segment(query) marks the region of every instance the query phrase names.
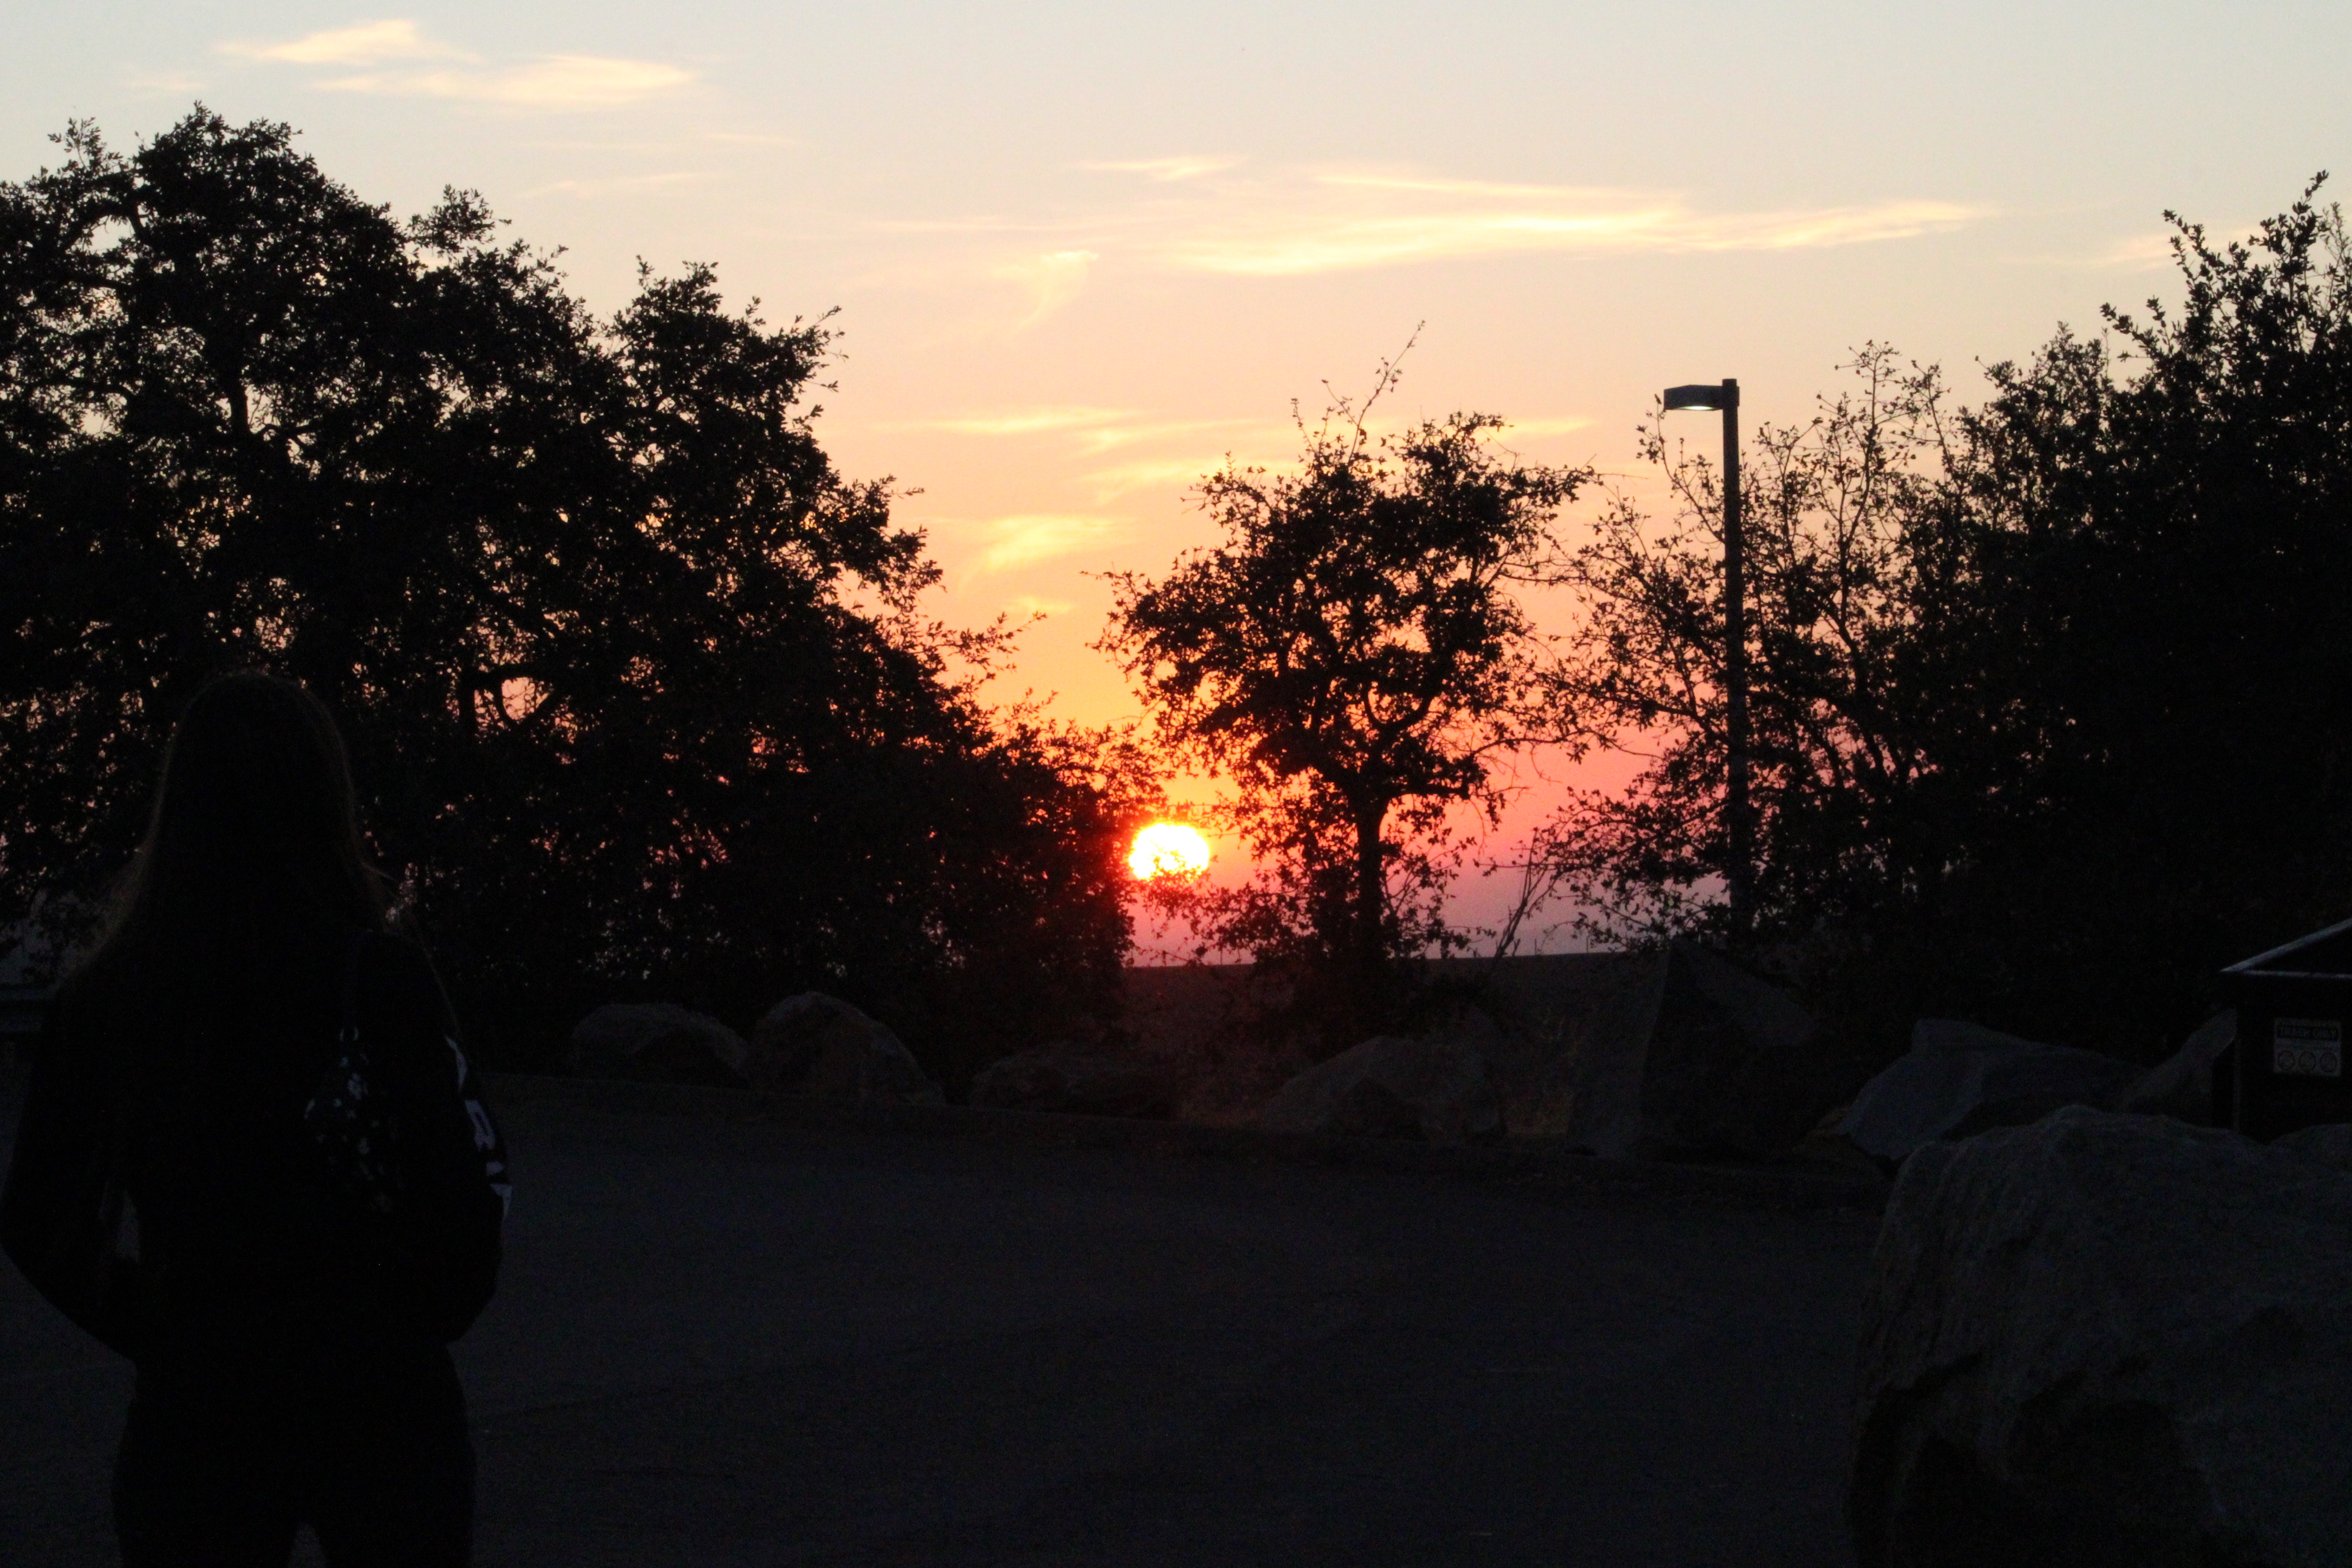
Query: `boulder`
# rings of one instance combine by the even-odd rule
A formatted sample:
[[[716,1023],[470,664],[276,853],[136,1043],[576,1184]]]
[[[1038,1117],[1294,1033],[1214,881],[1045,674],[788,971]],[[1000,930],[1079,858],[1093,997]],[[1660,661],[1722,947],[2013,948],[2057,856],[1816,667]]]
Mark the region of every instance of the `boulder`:
[[[976,1106],[1047,1112],[1139,1118],[1166,1118],[1173,1113],[1177,1089],[1168,1076],[1148,1066],[1086,1053],[1072,1046],[1057,1045],[1002,1058],[981,1071],[972,1081],[970,1102]]]
[[[753,1089],[804,1095],[834,1104],[943,1103],[945,1097],[892,1031],[847,1002],[812,991],[778,1002],[758,1023],[751,1036],[748,1075]]]
[[[2031,1126],[1923,1146],[1907,1161],[1889,1198],[1866,1293],[1848,1507],[1862,1568],[1968,1563],[2301,1568],[2345,1564],[2352,1537],[2352,1474],[2346,1412],[2352,1411],[2352,1176],[2296,1152],[2166,1119],[2069,1107]]]
[[[748,1046],[740,1035],[716,1018],[671,1004],[608,1005],[594,1009],[576,1025],[569,1038],[567,1066],[583,1076],[741,1088],[746,1081]]]
[[[1405,1138],[1446,1144],[1498,1140],[1502,1134],[1500,1109],[1481,1053],[1472,1042],[1456,1037],[1415,1039],[1380,1035],[1295,1076],[1280,1089],[1261,1112],[1260,1124],[1272,1131],[1377,1138]]]
[[[2094,1052],[2033,1042],[1967,1022],[1923,1018],[1915,1026],[1911,1050],[1864,1086],[1839,1130],[1856,1145],[1883,1162],[1900,1162],[1922,1145],[1942,1139],[1966,1137],[1992,1127],[2030,1124],[2063,1104],[2113,1109],[2144,1075],[2137,1066]]]
[[[2123,1097],[2116,1110],[2169,1115],[2198,1125],[2211,1124],[2214,1109],[2214,1072],[2217,1059],[2236,1039],[2236,1010],[2226,1009],[2213,1016],[2189,1035],[2180,1048],[2168,1059],[2147,1071]]]
[[[1518,1010],[1521,1029],[1533,1028],[1542,1063],[1524,1093],[1514,1089],[1513,1134],[1555,1138],[1601,1155],[1717,1153],[1765,1156],[1793,1147],[1830,1109],[1853,1093],[1859,1078],[1823,1036],[1813,1017],[1785,991],[1691,943],[1675,942],[1648,952],[1594,956],[1558,1009]]]
[[[2326,1123],[2305,1128],[2276,1139],[2273,1145],[2326,1163],[2352,1175],[2352,1123]]]

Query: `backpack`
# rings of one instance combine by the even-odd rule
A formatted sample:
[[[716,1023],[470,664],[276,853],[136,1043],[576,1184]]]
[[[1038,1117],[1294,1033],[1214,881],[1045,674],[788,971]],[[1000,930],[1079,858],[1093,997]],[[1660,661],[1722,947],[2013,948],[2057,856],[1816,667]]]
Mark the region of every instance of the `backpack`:
[[[358,1010],[359,965],[372,932],[355,931],[345,962],[338,1047],[301,1116],[314,1149],[338,1184],[378,1215],[391,1215],[398,1196],[398,1174],[392,1157],[400,1132],[390,1094],[361,1030]]]

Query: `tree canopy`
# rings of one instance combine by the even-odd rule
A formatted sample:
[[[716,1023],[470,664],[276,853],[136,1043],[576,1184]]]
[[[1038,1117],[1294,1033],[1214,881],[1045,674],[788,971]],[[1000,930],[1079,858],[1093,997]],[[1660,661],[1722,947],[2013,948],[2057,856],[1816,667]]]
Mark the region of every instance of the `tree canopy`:
[[[1203,482],[1199,500],[1223,530],[1223,543],[1183,557],[1159,581],[1116,574],[1114,615],[1104,642],[1139,683],[1168,751],[1233,782],[1234,819],[1264,869],[1252,884],[1213,909],[1213,944],[1248,949],[1303,985],[1302,997],[1339,1038],[1377,1024],[1391,958],[1444,945],[1444,865],[1433,850],[1449,810],[1463,805],[1492,815],[1502,801],[1494,765],[1527,739],[1542,646],[1515,590],[1547,577],[1558,551],[1550,522],[1589,477],[1584,470],[1519,464],[1493,445],[1498,417],[1462,413],[1373,442],[1359,412],[1344,405],[1306,437],[1298,471],[1284,475],[1231,466]]]
[[[643,277],[635,299],[605,319],[572,296],[550,256],[507,238],[478,197],[457,192],[405,223],[332,181],[277,123],[234,126],[203,109],[126,156],[78,123],[57,166],[0,191],[0,922],[91,902],[136,840],[169,722],[194,685],[219,668],[256,665],[299,677],[343,717],[377,849],[419,905],[478,1013],[521,1017],[593,993],[677,994],[738,1017],[813,984],[891,1007],[913,1035],[1024,1030],[1070,993],[1109,984],[1127,941],[1118,858],[1134,773],[1107,772],[1087,738],[982,709],[973,687],[1005,646],[1001,630],[957,635],[923,618],[918,602],[936,576],[918,534],[891,524],[888,482],[844,479],[817,443],[808,396],[833,340],[824,321],[777,327],[724,306],[710,267]]]
[[[643,275],[634,300],[601,315],[467,193],[404,221],[343,188],[270,122],[235,126],[201,109],[127,155],[76,124],[57,167],[0,188],[0,924],[87,920],[136,842],[172,717],[211,672],[252,665],[299,677],[344,718],[376,850],[428,925],[467,1005],[524,1058],[590,1000],[675,996],[743,1020],[785,991],[822,985],[881,1010],[950,1079],[1108,996],[1128,942],[1120,848],[1154,788],[1141,751],[981,701],[1007,636],[938,626],[920,608],[938,574],[881,481],[838,474],[814,432],[832,325],[729,309],[709,266]],[[1153,711],[1165,758],[1223,774],[1259,874],[1206,905],[1209,941],[1264,959],[1340,1045],[1388,1006],[1389,960],[1458,942],[1442,910],[1455,814],[1496,816],[1503,756],[1543,737],[1639,749],[1647,760],[1630,789],[1578,796],[1548,831],[1541,863],[1605,936],[1711,933],[1800,981],[1885,1050],[1917,1012],[1952,1009],[2046,1037],[2148,1055],[2196,1021],[2216,967],[2352,909],[2352,269],[2344,221],[2312,192],[2241,245],[2177,224],[2181,296],[1991,368],[1989,400],[1958,407],[1939,374],[1873,345],[1811,420],[1755,431],[1745,463],[1756,847],[1752,923],[1726,921],[1719,476],[1648,432],[1674,506],[1663,521],[1620,499],[1573,552],[1552,531],[1591,473],[1510,458],[1490,416],[1460,414],[1375,441],[1348,404],[1303,434],[1295,473],[1227,467],[1198,492],[1223,538],[1154,579],[1120,574],[1106,637]],[[1573,589],[1583,615],[1558,660],[1521,604],[1535,584]]]
[[[2030,362],[1990,366],[1991,397],[1979,409],[1954,408],[1937,375],[1875,348],[1860,356],[1858,385],[1805,425],[1759,431],[1742,468],[1749,542],[1751,701],[1759,817],[1755,956],[1803,976],[1891,1048],[1916,1012],[1953,1009],[2042,1037],[2147,1057],[2198,1021],[2217,967],[2352,910],[2352,279],[2341,216],[2309,194],[2244,244],[2215,245],[2201,227],[2175,219],[2182,302],[2106,315],[2102,337],[2061,332]],[[1561,680],[1561,702],[1587,735],[1641,746],[1655,758],[1622,796],[1580,798],[1559,825],[1555,866],[1614,932],[1726,929],[1709,882],[1722,868],[1721,585],[1716,474],[1652,439],[1682,504],[1664,526],[1620,506],[1577,560],[1572,576],[1591,609]]]

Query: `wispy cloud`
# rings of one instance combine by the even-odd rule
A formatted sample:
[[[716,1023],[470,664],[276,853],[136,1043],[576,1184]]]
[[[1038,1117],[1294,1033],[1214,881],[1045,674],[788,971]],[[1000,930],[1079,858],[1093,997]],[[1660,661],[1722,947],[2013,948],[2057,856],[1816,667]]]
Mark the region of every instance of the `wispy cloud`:
[[[1097,450],[1164,437],[1258,425],[1264,421],[1223,418],[1163,419],[1129,409],[1073,405],[1052,405],[901,423],[896,428],[934,430],[955,434],[985,437],[1072,435],[1087,449]]]
[[[1009,329],[1015,333],[1037,325],[1074,300],[1084,289],[1090,268],[1100,258],[1094,250],[1070,249],[1047,253],[999,266],[992,273],[999,279],[1016,283],[1028,295],[1027,311]]]
[[[1122,459],[1080,469],[1070,477],[1088,489],[1097,505],[1139,490],[1183,492],[1232,463],[1280,468],[1296,460],[1296,429],[1288,421],[1251,418],[1169,418],[1133,409],[1086,405],[1050,405],[890,423],[891,430],[935,432],[986,439],[1018,439],[1055,443],[1080,459],[1118,456]],[[1500,435],[1503,442],[1561,436],[1587,428],[1595,421],[1577,414],[1511,420]],[[1401,416],[1375,421],[1370,428],[1381,435],[1403,429],[1412,421]],[[1020,519],[1024,526],[1041,520]]]
[[[1223,468],[1227,460],[1223,454],[1203,454],[1187,457],[1139,459],[1087,470],[1081,477],[1091,488],[1097,502],[1108,502],[1139,490],[1188,491],[1204,478]]]
[[[1217,451],[1195,444],[1157,455],[1145,455],[1082,470],[1074,477],[1088,487],[1097,504],[1107,504],[1139,490],[1179,494],[1193,490],[1203,479],[1234,466],[1285,470],[1297,461],[1297,432],[1291,425],[1258,419],[1232,419],[1113,427],[1101,434],[1118,438],[1088,441],[1084,450],[1104,451],[1125,443],[1131,429],[1133,441],[1147,442],[1171,436],[1219,429],[1233,433],[1230,443]],[[1566,416],[1510,421],[1500,434],[1502,443],[1566,435],[1592,426],[1591,416]],[[1380,434],[1401,430],[1412,422],[1399,419],[1377,421],[1370,427]]]
[[[1951,229],[1984,216],[1984,209],[1952,203],[1919,200],[1729,214],[1704,214],[1672,194],[1323,173],[1282,191],[1239,185],[1160,243],[1162,258],[1183,268],[1243,275],[1287,276],[1521,253],[1597,254],[1638,251],[1770,250],[1873,243]]]
[[[183,95],[202,92],[206,85],[205,78],[183,71],[159,71],[134,68],[125,71],[122,80],[125,87],[133,92]]]
[[[1564,435],[1587,428],[1594,424],[1593,418],[1586,416],[1565,416],[1508,420],[1502,433],[1505,437],[1538,437]]]
[[[992,573],[1099,546],[1126,531],[1130,524],[1124,519],[1064,514],[1027,514],[992,520],[981,530],[987,542],[979,563],[980,571]]]
[[[2011,265],[2087,271],[2142,272],[2169,269],[2173,264],[2172,246],[2176,233],[2168,228],[2150,230],[2115,238],[2105,244],[2093,244],[2090,247],[2011,253],[2003,258]],[[2227,232],[2226,226],[2215,225],[2216,232]]]
[[[1024,616],[1048,618],[1069,612],[1075,607],[1071,602],[1064,600],[1051,600],[1034,595],[1021,595],[1009,602],[1005,607],[1010,612]]]
[[[1034,219],[1013,219],[995,213],[950,218],[898,218],[876,220],[871,226],[876,232],[896,234],[937,235],[982,235],[1011,234],[1058,235],[1069,232],[1072,226],[1066,220]]]
[[[681,171],[596,178],[559,180],[532,189],[527,195],[559,194],[587,199],[632,191],[701,184],[722,178],[718,173],[707,171]]]
[[[1162,183],[1183,182],[1223,172],[1244,162],[1241,157],[1192,155],[1130,161],[1082,162],[1077,167],[1085,171],[1134,174]]]
[[[1099,505],[1137,491],[1156,491],[1170,495],[1192,491],[1205,479],[1231,468],[1284,469],[1297,462],[1297,432],[1292,426],[1259,420],[1218,422],[1239,433],[1237,438],[1216,449],[1196,445],[1086,469],[1076,477],[1088,487]]]
[[[2173,243],[2178,237],[2171,229],[2151,231],[2118,240],[2090,259],[2086,264],[2095,267],[2131,270],[2152,270],[2169,268],[2173,262]]]
[[[440,58],[472,59],[465,51],[426,37],[414,20],[395,17],[314,32],[292,40],[276,43],[235,41],[220,46],[220,52],[255,59],[305,65],[365,65],[397,59]]]
[[[1164,441],[1173,437],[1192,438],[1211,431],[1261,428],[1266,423],[1261,419],[1213,419],[1143,420],[1103,425],[1078,434],[1078,444],[1084,452],[1097,453],[1145,443]]]
[[[1055,405],[1027,409],[900,423],[896,428],[933,430],[976,437],[1019,437],[1092,429],[1134,417],[1133,411],[1082,405]]]
[[[397,17],[322,31],[278,43],[233,42],[220,46],[222,53],[263,62],[305,66],[383,68],[318,79],[312,84],[324,90],[385,96],[436,98],[530,111],[595,110],[625,107],[670,94],[696,80],[694,72],[671,63],[562,53],[513,63],[494,63],[426,34],[412,20]],[[420,66],[404,62],[446,61],[444,65]]]
[[[897,233],[972,237],[1034,236],[1058,246],[1045,256],[1071,258],[1052,287],[1035,252],[999,262],[998,276],[1021,279],[1039,292],[1036,310],[1050,311],[1074,292],[1086,267],[1103,258],[1124,258],[1174,269],[1262,277],[1295,276],[1519,254],[1591,255],[1813,248],[1879,243],[1956,229],[1990,216],[1990,207],[1931,199],[1907,199],[1738,212],[1706,212],[1677,193],[1620,188],[1527,184],[1348,170],[1236,174],[1234,159],[1174,158],[1081,166],[1131,175],[1150,184],[1127,207],[1061,217],[997,214],[891,220],[877,226]]]
[[[1081,469],[1070,477],[1090,491],[1095,504],[1107,504],[1135,491],[1182,492],[1236,457],[1243,462],[1277,465],[1289,460],[1295,430],[1286,422],[1256,418],[1170,418],[1133,409],[1084,405],[1053,405],[895,423],[894,429],[932,431],[986,439],[1017,439],[1051,441],[1079,459],[1129,454],[1124,459]],[[988,525],[1003,532],[992,542],[985,565],[1006,563],[1029,545],[1065,536],[1061,525],[1087,520],[1019,518]],[[1226,438],[1222,449],[1211,449],[1205,439]]]
[[[387,96],[411,96],[465,100],[521,110],[599,110],[624,107],[669,93],[693,81],[693,73],[666,63],[579,56],[558,56],[509,68],[363,74],[319,81],[323,89]]]

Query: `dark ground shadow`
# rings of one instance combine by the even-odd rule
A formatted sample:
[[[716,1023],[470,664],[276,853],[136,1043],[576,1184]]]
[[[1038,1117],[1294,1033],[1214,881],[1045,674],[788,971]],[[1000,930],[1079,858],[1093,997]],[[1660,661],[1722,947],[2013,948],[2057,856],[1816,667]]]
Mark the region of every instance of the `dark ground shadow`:
[[[1829,1564],[1849,1562],[1840,1511],[1847,1392],[1872,1217],[1749,1209],[1718,1200],[1540,1193],[1444,1175],[712,1123],[532,1103],[509,1112],[520,1184],[502,1295],[461,1349],[483,1458],[478,1561],[488,1568],[758,1564],[1333,1563]],[[0,1280],[0,1505],[13,1564],[111,1563],[104,1486],[128,1373],[54,1317],[10,1270]]]

